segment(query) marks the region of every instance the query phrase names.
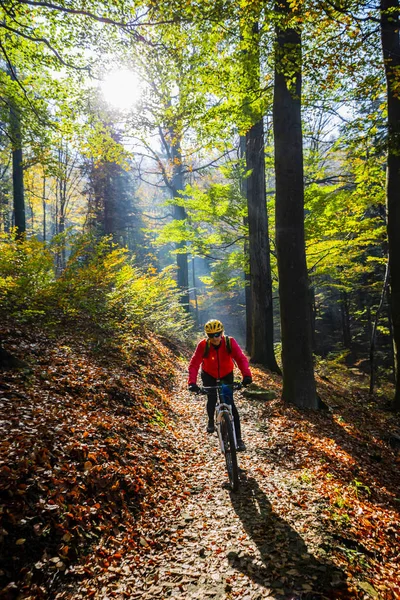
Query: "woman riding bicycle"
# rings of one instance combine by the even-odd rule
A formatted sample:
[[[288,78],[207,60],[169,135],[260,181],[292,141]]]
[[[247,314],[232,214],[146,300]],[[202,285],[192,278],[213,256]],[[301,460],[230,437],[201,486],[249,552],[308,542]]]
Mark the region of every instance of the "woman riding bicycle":
[[[247,358],[234,338],[223,335],[224,328],[222,322],[214,319],[207,322],[204,328],[207,338],[200,341],[189,363],[188,389],[192,392],[199,392],[200,389],[196,382],[199,369],[201,365],[201,377],[204,387],[217,386],[217,379],[221,383],[232,384],[234,379],[233,371],[235,362],[243,377],[242,385],[247,386],[253,381]],[[217,398],[217,389],[207,392],[207,406],[208,420],[207,433],[215,432],[214,420],[214,414]],[[246,447],[241,437],[240,417],[232,398],[232,408],[238,451],[244,451]]]

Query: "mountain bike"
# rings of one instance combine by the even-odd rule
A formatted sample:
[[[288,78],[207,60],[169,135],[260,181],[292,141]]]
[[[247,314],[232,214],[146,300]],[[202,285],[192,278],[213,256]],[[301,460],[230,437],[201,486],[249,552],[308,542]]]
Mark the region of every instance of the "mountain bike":
[[[233,390],[239,390],[243,386],[239,381],[232,384],[219,384],[215,386],[201,387],[199,393],[204,395],[213,390],[217,390],[217,401],[215,409],[215,425],[221,450],[225,458],[226,466],[229,478],[231,491],[237,491],[239,486],[239,481],[237,455],[237,442],[231,405],[233,398]]]

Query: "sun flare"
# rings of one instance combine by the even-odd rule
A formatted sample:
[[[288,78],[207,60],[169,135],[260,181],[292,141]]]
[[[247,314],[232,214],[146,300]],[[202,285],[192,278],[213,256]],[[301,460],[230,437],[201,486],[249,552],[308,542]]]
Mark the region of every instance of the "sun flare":
[[[138,101],[142,93],[142,83],[136,73],[128,69],[120,69],[106,75],[100,85],[101,92],[106,102],[110,105],[121,110],[127,110],[133,107]]]

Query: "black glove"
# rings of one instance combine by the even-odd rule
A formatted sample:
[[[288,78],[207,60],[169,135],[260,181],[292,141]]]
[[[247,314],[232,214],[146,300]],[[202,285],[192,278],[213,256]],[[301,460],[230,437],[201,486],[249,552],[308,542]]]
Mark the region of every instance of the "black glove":
[[[190,392],[200,393],[200,388],[197,384],[193,383],[195,384],[191,383],[193,384],[189,384],[188,388]]]
[[[252,382],[252,377],[250,376],[245,376],[243,379],[242,384],[244,387],[250,385]]]

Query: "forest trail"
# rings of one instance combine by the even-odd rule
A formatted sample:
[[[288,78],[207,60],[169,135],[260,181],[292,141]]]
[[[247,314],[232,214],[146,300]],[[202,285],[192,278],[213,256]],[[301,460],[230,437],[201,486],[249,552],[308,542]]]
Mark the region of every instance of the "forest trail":
[[[1,483],[0,588],[0,600],[88,600],[134,599],[307,600],[396,600],[400,598],[399,447],[391,445],[389,434],[398,432],[398,416],[385,410],[386,396],[368,397],[367,376],[357,369],[320,368],[317,377],[319,393],[329,409],[321,412],[302,411],[281,402],[281,378],[252,366],[254,384],[271,392],[269,400],[249,400],[242,391],[235,394],[247,451],[238,455],[241,469],[240,491],[231,494],[216,435],[206,434],[205,397],[195,398],[186,389],[188,351],[149,335],[137,349],[130,365],[116,353],[94,350],[90,339],[77,343],[74,337],[50,338],[37,331],[5,329],[1,332],[10,352],[26,366],[6,368],[0,378],[0,471]]]
[[[135,583],[136,591],[132,598],[244,598],[248,600],[260,598],[303,597],[313,589],[316,583],[332,574],[336,586],[343,579],[339,570],[331,573],[329,567],[315,559],[291,525],[274,513],[272,503],[277,495],[286,494],[284,476],[275,463],[260,473],[260,463],[264,465],[263,457],[268,453],[268,431],[262,420],[258,403],[247,400],[239,393],[237,399],[247,451],[238,455],[241,472],[240,489],[238,493],[230,493],[223,457],[218,446],[217,434],[209,435],[205,432],[206,424],[205,399],[195,400],[184,384],[173,398],[174,408],[179,416],[178,426],[183,441],[192,457],[189,464],[185,464],[187,501],[156,533],[162,545],[160,549],[145,556]],[[184,373],[181,380],[187,381]]]
[[[222,455],[219,450],[217,437],[206,433],[205,397],[200,400],[189,394],[186,388],[187,373],[182,372],[180,385],[171,396],[171,406],[176,416],[176,459],[170,468],[181,472],[182,493],[179,500],[166,502],[152,522],[142,521],[139,525],[141,553],[124,557],[118,567],[110,569],[92,582],[92,598],[162,599],[166,598],[201,599],[205,598],[254,600],[271,599],[363,598],[361,591],[346,585],[346,574],[321,555],[321,515],[328,502],[306,478],[300,479],[293,463],[286,460],[284,451],[271,450],[271,436],[277,439],[292,432],[272,431],[265,417],[265,402],[246,400],[239,391],[236,401],[241,415],[243,434],[248,450],[238,455],[241,471],[240,492],[231,493],[227,485],[227,476]],[[81,594],[77,593],[73,598],[86,598],[87,582]]]

